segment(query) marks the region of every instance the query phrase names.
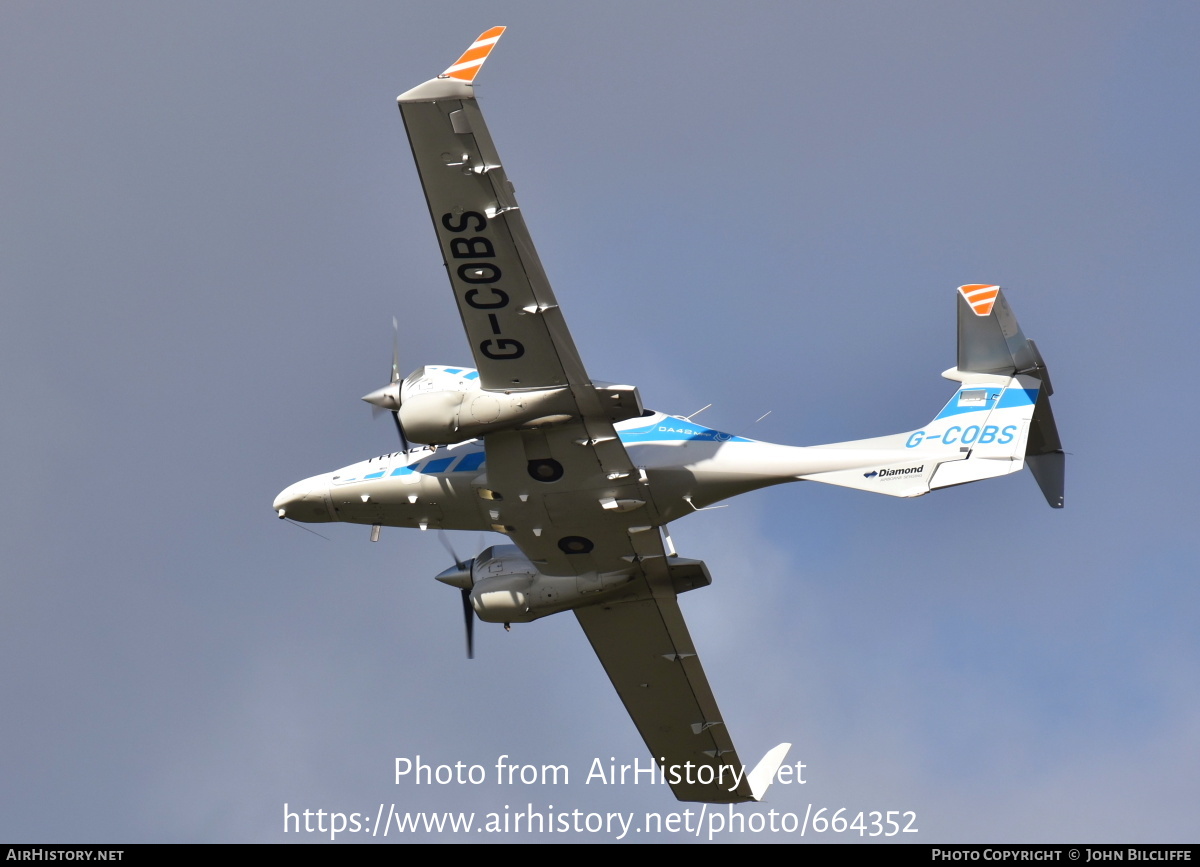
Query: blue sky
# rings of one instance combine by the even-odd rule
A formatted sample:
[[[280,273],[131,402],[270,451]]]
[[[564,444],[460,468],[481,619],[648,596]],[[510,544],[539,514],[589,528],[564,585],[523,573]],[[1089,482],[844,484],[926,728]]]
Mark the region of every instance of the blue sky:
[[[463,658],[458,594],[432,580],[448,560],[434,535],[331,526],[324,541],[273,519],[270,501],[289,482],[395,448],[392,429],[357,398],[387,381],[392,315],[400,317],[405,366],[469,361],[393,96],[439,72],[486,26],[510,27],[479,80],[479,100],[586,365],[596,379],[637,383],[648,406],[685,415],[710,402],[706,424],[765,440],[808,445],[908,430],[933,417],[952,387],[937,375],[954,363],[954,287],[967,282],[999,282],[1054,373],[1056,415],[1069,457],[1066,510],[1050,511],[1028,474],[901,501],[811,484],[768,489],[671,527],[679,552],[708,562],[715,584],[681,601],[715,692],[743,757],[789,740],[809,782],[775,789],[760,810],[914,810],[918,841],[1195,841],[1200,776],[1194,462],[1185,456],[1198,416],[1175,378],[1189,370],[1200,268],[1195,94],[1200,13],[1187,3],[777,3],[609,4],[598,10],[545,3],[6,4],[0,34],[0,244],[3,433],[9,478],[0,523],[5,603],[0,609],[2,839],[36,842],[283,841],[283,806],[348,812],[513,809],[662,812],[683,809],[663,788],[584,785],[592,759],[644,760],[642,744],[572,617],[477,631],[477,660]],[[420,755],[428,762],[567,764],[568,786],[395,786],[393,759]]]

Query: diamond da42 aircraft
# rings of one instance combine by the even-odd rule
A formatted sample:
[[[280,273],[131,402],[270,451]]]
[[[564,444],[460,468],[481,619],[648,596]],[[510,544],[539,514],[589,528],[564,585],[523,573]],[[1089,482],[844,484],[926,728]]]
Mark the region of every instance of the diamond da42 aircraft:
[[[427,365],[402,379],[394,362],[391,382],[363,399],[393,414],[404,449],[287,486],[273,503],[279,517],[304,522],[345,522],[369,525],[376,540],[381,526],[494,531],[510,538],[450,567],[436,578],[461,590],[469,642],[473,619],[508,625],[572,610],[674,794],[685,801],[736,802],[761,799],[790,745],[780,744],[746,774],[720,714],[677,602],[677,595],[712,583],[704,562],[676,555],[665,525],[736,494],[802,479],[901,497],[1017,472],[1028,464],[1052,508],[1062,507],[1065,460],[1049,403],[1051,382],[1036,345],[1024,336],[999,286],[974,283],[957,289],[958,365],[942,374],[958,385],[945,407],[918,431],[808,448],[771,444],[710,429],[691,420],[644,409],[637,387],[594,381],[585,369],[541,264],[473,93],[473,80],[505,28],[488,29],[446,72],[400,95],[398,102],[475,366]]]

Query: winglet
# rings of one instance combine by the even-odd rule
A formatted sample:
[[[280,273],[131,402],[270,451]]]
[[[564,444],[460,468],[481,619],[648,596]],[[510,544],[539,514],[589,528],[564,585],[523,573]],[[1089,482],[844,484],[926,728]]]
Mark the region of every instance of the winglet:
[[[754,801],[761,801],[774,779],[783,760],[792,745],[788,743],[781,743],[767,752],[757,765],[749,772],[748,781]]]
[[[416,102],[428,102],[446,99],[473,99],[473,82],[482,65],[506,28],[502,26],[495,26],[482,33],[454,63],[438,76],[400,95],[397,101],[401,103]]]
[[[505,30],[505,26],[497,26],[489,29],[479,36],[463,54],[448,68],[438,78],[455,78],[471,83],[486,59]]]

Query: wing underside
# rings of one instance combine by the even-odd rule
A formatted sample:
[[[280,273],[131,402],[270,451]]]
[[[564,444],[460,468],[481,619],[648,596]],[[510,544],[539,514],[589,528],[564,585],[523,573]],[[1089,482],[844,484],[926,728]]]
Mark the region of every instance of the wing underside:
[[[641,413],[640,399],[595,386],[588,377],[539,260],[475,98],[471,82],[504,28],[491,28],[443,74],[401,95],[398,101],[458,307],[484,391],[562,390],[573,409],[566,418],[532,429],[496,431],[485,435],[487,507],[493,530],[507,534],[544,575],[576,576],[580,587],[604,601],[575,609],[577,618],[672,790],[680,800],[714,802],[751,801],[766,788],[745,774],[722,720],[677,603],[676,594],[711,581],[703,563],[667,557],[658,528],[662,523],[645,474],[633,465],[613,426],[615,421]],[[779,760],[764,759],[762,777],[772,775]]]
[[[755,800],[730,736],[725,726],[674,595],[577,609],[575,614],[622,701],[678,800],[720,803]]]
[[[399,104],[438,239],[483,389],[493,390],[585,386],[589,381],[530,236],[470,85],[446,79],[436,79],[400,97]]]

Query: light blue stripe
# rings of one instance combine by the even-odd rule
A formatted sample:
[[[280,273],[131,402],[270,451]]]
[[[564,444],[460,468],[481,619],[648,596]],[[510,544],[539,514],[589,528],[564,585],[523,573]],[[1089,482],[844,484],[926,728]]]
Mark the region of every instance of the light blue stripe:
[[[669,417],[659,422],[635,429],[619,431],[619,437],[623,443],[665,442],[669,441],[753,442],[746,438],[725,433],[698,425],[676,417]]]
[[[997,408],[1004,408],[1026,406],[1035,404],[1038,396],[1038,389],[1027,390],[1023,389],[1010,388],[1006,390],[999,403]]]
[[[1004,390],[997,401],[997,392],[991,389],[967,388],[961,390],[954,395],[939,414],[935,417],[934,421],[959,415],[975,412],[985,412],[995,408],[1001,409],[1033,405],[1037,400],[1038,389],[1027,390],[1020,388],[1009,388]],[[985,403],[981,405],[958,406],[962,394],[967,391],[987,391],[988,395]]]

